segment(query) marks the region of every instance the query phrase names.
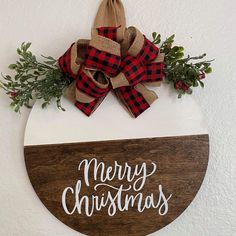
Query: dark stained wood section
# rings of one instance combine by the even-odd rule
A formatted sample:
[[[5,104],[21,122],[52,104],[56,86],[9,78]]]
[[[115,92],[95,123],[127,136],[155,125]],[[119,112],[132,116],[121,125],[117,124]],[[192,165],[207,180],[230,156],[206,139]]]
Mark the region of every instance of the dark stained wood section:
[[[178,217],[190,204],[196,195],[201,185],[205,175],[207,167],[209,154],[209,139],[208,135],[198,135],[194,136],[188,136],[161,138],[110,141],[85,143],[65,144],[38,146],[25,146],[25,160],[28,173],[31,182],[38,196],[43,203],[53,215],[70,227],[84,234],[94,236],[123,236],[127,235],[132,236],[146,235],[154,232],[164,227]],[[119,212],[113,217],[108,216],[106,209],[99,212],[95,212],[93,216],[89,217],[76,213],[72,215],[67,215],[62,208],[61,197],[64,188],[68,186],[75,186],[78,179],[83,179],[83,173],[78,171],[78,164],[85,158],[89,159],[96,158],[112,166],[116,160],[120,164],[127,162],[132,165],[155,162],[158,166],[158,172],[148,179],[144,188],[142,191],[145,196],[151,193],[157,194],[157,185],[162,184],[166,195],[173,194],[169,202],[169,210],[168,214],[164,216],[160,216],[157,209],[147,209],[142,214],[131,208],[128,212]],[[84,194],[94,194],[93,189],[84,187],[81,192]],[[121,184],[113,181],[114,186]],[[106,191],[104,187],[99,195]],[[72,208],[75,200],[71,199]]]

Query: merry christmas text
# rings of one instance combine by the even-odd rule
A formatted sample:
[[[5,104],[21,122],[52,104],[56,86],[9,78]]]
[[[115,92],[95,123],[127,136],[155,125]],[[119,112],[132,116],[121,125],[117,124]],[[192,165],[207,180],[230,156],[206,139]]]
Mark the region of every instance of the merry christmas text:
[[[75,213],[86,214],[89,218],[93,215],[95,211],[99,211],[106,209],[109,216],[114,216],[118,211],[123,212],[127,211],[131,208],[136,208],[138,212],[142,212],[146,209],[154,208],[158,210],[159,215],[163,216],[167,214],[169,209],[169,205],[168,203],[172,196],[172,194],[166,196],[163,191],[163,187],[160,183],[156,185],[157,189],[151,193],[143,193],[142,190],[144,189],[148,179],[149,178],[158,172],[157,164],[152,162],[149,168],[146,163],[139,164],[130,166],[127,162],[120,166],[116,160],[112,166],[108,165],[108,166],[103,162],[94,158],[90,160],[86,159],[82,160],[78,167],[78,171],[83,171],[83,180],[79,179],[73,188],[73,186],[69,186],[65,188],[62,194],[62,205],[66,214],[71,215]],[[81,193],[83,187],[92,188],[93,194],[85,195]],[[72,208],[67,205],[71,206],[71,202],[68,204],[68,199],[73,199],[74,203]],[[117,186],[117,182],[121,183]],[[102,189],[102,195],[100,187]],[[115,182],[116,184],[111,184]]]

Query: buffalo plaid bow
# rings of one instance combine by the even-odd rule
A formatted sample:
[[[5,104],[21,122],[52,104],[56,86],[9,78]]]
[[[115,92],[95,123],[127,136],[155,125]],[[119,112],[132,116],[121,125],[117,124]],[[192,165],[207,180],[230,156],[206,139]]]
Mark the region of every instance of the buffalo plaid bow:
[[[148,90],[144,85],[148,83],[151,85],[156,85],[163,80],[164,57],[159,53],[159,49],[144,36],[135,28],[131,27],[126,30],[125,38],[120,45],[117,41],[117,33],[118,27],[102,27],[97,29],[98,33],[91,41],[85,40],[80,40],[72,45],[62,57],[58,60],[61,70],[74,80],[67,92],[68,97],[75,103],[76,107],[89,116],[93,113],[110,91],[113,90],[116,95],[135,118],[145,111],[157,99],[157,95],[152,91]]]

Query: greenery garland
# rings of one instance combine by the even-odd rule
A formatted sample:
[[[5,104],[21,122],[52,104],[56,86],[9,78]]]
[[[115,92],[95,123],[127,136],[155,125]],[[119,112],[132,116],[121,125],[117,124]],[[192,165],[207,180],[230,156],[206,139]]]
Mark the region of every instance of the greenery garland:
[[[11,107],[17,112],[19,112],[21,107],[31,108],[35,100],[42,99],[42,108],[45,108],[52,100],[56,99],[58,108],[64,111],[64,109],[61,104],[61,99],[64,93],[65,89],[69,86],[71,82],[66,75],[61,72],[57,65],[57,60],[51,57],[41,56],[44,58],[43,62],[39,62],[29,49],[32,43],[22,43],[20,47],[16,50],[19,56],[19,60],[14,64],[12,64],[8,67],[15,72],[13,76],[2,74],[3,81],[0,80],[0,88],[4,89],[6,93],[11,99]],[[187,56],[185,59],[184,48],[181,46],[173,46],[175,35],[173,35],[161,43],[161,35],[154,32],[153,34],[153,43],[159,46],[161,53],[165,53],[165,80],[174,87],[178,94],[179,99],[185,94],[192,94],[193,90],[192,88],[200,86],[204,87],[203,78],[204,80],[207,74],[212,72],[211,65],[211,61],[206,61],[200,60],[206,57],[206,54],[196,57]]]
[[[172,84],[178,93],[178,98],[181,98],[185,94],[192,94],[193,90],[192,88],[199,86],[204,87],[203,79],[205,79],[207,74],[212,73],[211,62],[213,61],[198,61],[206,57],[206,54],[196,57],[187,56],[185,59],[184,47],[180,46],[173,46],[175,35],[173,35],[168,38],[162,43],[160,47],[161,53],[165,53],[165,79],[168,83]],[[161,44],[161,35],[154,32],[153,35],[154,40],[153,43],[156,44]]]

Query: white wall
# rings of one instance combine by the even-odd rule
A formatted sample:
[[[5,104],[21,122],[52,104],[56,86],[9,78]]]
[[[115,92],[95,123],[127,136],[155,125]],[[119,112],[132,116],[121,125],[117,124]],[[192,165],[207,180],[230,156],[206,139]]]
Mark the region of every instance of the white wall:
[[[209,127],[211,142],[210,162],[206,178],[200,192],[194,202],[180,218],[154,235],[163,236],[232,236],[236,235],[236,116],[236,82],[236,71],[235,66],[236,56],[236,48],[235,44],[236,34],[235,26],[236,18],[236,1],[230,0],[124,0],[129,25],[133,24],[149,36],[152,31],[159,31],[165,36],[176,33],[178,43],[185,45],[188,53],[195,54],[207,52],[209,58],[215,58],[214,67],[214,74],[207,78],[205,90],[196,91],[194,96],[201,107]],[[72,41],[78,38],[88,37],[93,18],[99,4],[99,0],[59,0],[55,1],[41,0],[0,0],[0,71],[7,72],[6,66],[16,60],[15,48],[23,41],[33,41],[33,49],[36,54],[46,54],[58,57]],[[9,100],[0,91],[0,236],[70,236],[79,234],[64,225],[48,213],[35,194],[29,182],[24,163],[23,150],[23,137],[29,111],[23,110],[21,116],[13,113],[8,106]]]

